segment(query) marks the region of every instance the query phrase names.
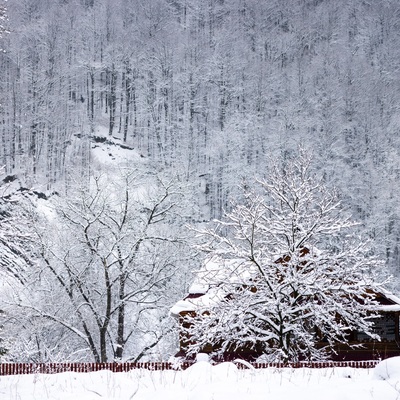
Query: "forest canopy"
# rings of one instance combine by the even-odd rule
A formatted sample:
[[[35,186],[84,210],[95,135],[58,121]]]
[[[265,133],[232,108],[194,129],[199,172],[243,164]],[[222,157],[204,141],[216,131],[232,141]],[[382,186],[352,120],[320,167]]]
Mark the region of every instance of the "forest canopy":
[[[4,230],[11,225],[27,244],[27,249],[20,249],[21,243],[12,244],[21,254],[21,263],[3,265],[0,271],[19,271],[36,263],[37,249],[31,245],[32,222],[26,222],[26,200],[38,196],[66,201],[77,180],[88,189],[95,175],[115,165],[138,168],[146,174],[173,177],[183,190],[179,223],[170,230],[174,233],[185,224],[199,226],[232,211],[232,200],[242,200],[241,186],[249,185],[253,178],[269,174],[268,159],[272,156],[279,159],[282,172],[300,144],[313,153],[313,170],[320,171],[324,186],[337,188],[347,209],[360,224],[355,228],[371,239],[372,253],[382,258],[394,275],[399,277],[400,245],[400,184],[400,120],[398,116],[400,100],[400,8],[397,0],[360,1],[356,0],[153,0],[14,0],[0,3],[0,140],[0,165]],[[183,270],[181,285],[170,299],[185,291],[190,275],[185,273],[201,262],[195,256],[190,261],[173,266]],[[8,216],[8,210],[16,206],[18,198],[25,207]],[[42,336],[31,336],[28,347]],[[6,243],[7,259],[13,260]],[[398,291],[394,279],[392,289]]]

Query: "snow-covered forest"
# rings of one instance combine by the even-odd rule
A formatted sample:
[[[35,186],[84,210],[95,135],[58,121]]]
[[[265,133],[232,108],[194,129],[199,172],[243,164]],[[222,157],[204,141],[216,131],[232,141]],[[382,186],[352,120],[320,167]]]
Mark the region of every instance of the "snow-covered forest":
[[[240,187],[268,175],[269,157],[277,157],[283,168],[301,145],[313,155],[313,169],[322,175],[326,187],[337,188],[342,203],[360,225],[358,230],[372,239],[373,253],[382,258],[395,277],[400,275],[399,185],[400,173],[400,77],[400,5],[398,0],[361,1],[357,0],[24,0],[2,0],[0,13],[0,161],[2,185],[0,240],[1,249],[0,272],[7,284],[0,287],[2,297],[0,343],[15,360],[43,361],[72,359],[83,360],[139,359],[151,353],[154,357],[174,353],[174,336],[161,340],[172,331],[167,309],[184,293],[192,278],[189,272],[201,264],[189,242],[194,234],[185,226],[203,224],[221,217],[242,195]],[[89,265],[102,265],[103,273],[90,271]]]

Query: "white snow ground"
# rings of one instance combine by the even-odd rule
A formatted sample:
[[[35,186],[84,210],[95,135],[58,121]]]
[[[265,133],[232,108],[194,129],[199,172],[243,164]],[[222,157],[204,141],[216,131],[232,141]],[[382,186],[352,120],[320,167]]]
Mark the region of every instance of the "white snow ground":
[[[0,376],[0,400],[46,400],[92,400],[96,399],[143,400],[262,400],[371,400],[394,400],[400,398],[400,356],[388,361],[384,361],[374,369],[330,368],[320,369],[288,369],[238,370],[234,364],[228,363],[212,366],[204,361],[200,361],[185,371],[158,371],[136,370],[125,373],[114,373],[107,371],[91,373],[63,373],[50,375],[40,374],[34,375]]]

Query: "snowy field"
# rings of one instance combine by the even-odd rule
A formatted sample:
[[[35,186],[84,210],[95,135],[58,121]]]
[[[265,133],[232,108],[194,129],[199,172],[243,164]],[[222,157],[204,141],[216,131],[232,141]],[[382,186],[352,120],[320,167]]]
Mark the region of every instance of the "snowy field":
[[[391,400],[400,399],[400,357],[380,364],[374,369],[333,368],[319,369],[288,369],[238,370],[234,364],[228,363],[213,366],[203,361],[197,363],[185,371],[158,371],[136,370],[125,373],[114,373],[107,371],[91,373],[64,373],[49,375],[40,374],[34,375],[0,376],[0,400],[42,400],[46,399],[79,400],[110,399],[129,400],[133,399],[148,400],[239,400],[247,399],[256,400],[370,400]]]

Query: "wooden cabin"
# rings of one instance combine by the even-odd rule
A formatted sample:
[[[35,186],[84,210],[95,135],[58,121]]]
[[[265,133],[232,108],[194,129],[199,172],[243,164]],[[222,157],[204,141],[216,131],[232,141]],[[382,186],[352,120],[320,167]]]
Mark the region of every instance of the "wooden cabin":
[[[349,345],[360,345],[360,347],[352,347],[342,344],[336,345],[335,349],[338,354],[333,356],[333,359],[339,361],[346,360],[352,360],[356,361],[382,359],[400,355],[399,317],[400,313],[400,298],[385,291],[376,294],[376,300],[379,304],[376,309],[378,316],[374,320],[374,324],[373,328],[374,332],[380,336],[380,341],[374,340],[363,332],[352,331],[349,338]]]
[[[332,359],[336,361],[354,361],[384,359],[390,357],[400,355],[400,335],[399,330],[400,298],[386,291],[374,294],[378,305],[373,309],[378,315],[374,320],[374,332],[380,336],[380,341],[374,339],[362,332],[351,332],[349,336],[349,345],[337,343],[332,354]],[[196,277],[194,284],[190,287],[188,295],[182,300],[178,301],[171,309],[171,315],[178,319],[180,325],[184,327],[188,322],[188,316],[195,316],[197,308],[206,304],[212,305],[219,297],[214,293],[215,287],[206,283],[214,280],[221,283],[225,280],[220,275],[221,268],[203,268]],[[237,358],[253,361],[263,354],[260,346],[252,344],[224,355],[224,362]],[[192,339],[181,331],[180,336],[179,351],[175,356],[187,358],[186,351]],[[326,347],[326,342],[321,338],[316,347]],[[202,352],[211,353],[217,346],[202,349]],[[210,259],[208,263],[218,262]],[[236,266],[234,271],[238,271]]]

